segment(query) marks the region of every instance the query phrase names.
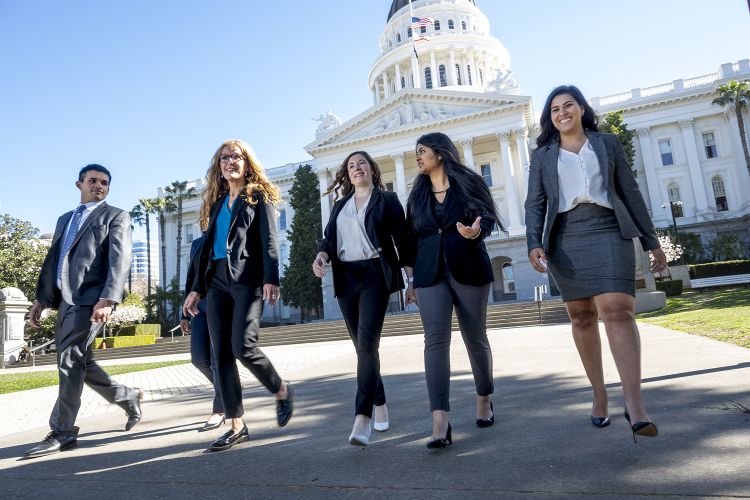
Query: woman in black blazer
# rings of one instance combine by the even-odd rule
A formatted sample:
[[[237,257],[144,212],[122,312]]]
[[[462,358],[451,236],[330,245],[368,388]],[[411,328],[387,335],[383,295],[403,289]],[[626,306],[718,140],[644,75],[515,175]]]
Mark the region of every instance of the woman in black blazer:
[[[347,157],[336,174],[335,181],[325,195],[331,192],[343,197],[334,203],[319,252],[312,266],[314,274],[319,277],[325,276],[325,263],[331,262],[335,294],[357,352],[357,392],[355,404],[355,422],[349,440],[351,445],[366,446],[369,442],[371,421],[374,407],[374,429],[380,431],[388,430],[389,425],[384,388],[380,373],[380,364],[378,351],[381,331],[390,295],[404,287],[399,256],[404,250],[404,240],[406,232],[404,210],[396,194],[384,191],[378,166],[368,153],[358,150]]]
[[[653,257],[652,272],[658,272],[666,268],[666,257],[659,244],[654,227],[619,140],[615,135],[598,133],[596,114],[577,87],[561,86],[553,90],[547,99],[540,118],[542,130],[531,160],[526,208],[527,243],[531,265],[539,272],[549,271],[561,293],[571,320],[574,340],[593,390],[591,423],[598,428],[609,426],[608,400],[603,374],[598,320],[602,319],[621,380],[625,399],[625,417],[631,424],[633,435],[656,436],[658,431],[645,410],[641,388],[641,359],[639,333],[634,317],[635,301],[635,253],[632,239],[638,237],[644,249],[651,251]]]
[[[226,417],[231,419],[232,428],[213,443],[209,449],[215,451],[225,450],[248,439],[248,430],[243,421],[242,389],[235,361],[236,357],[272,393],[276,395],[278,425],[284,427],[292,416],[293,394],[291,384],[282,381],[271,362],[257,346],[264,299],[272,306],[279,298],[278,258],[275,203],[280,201],[279,189],[269,181],[249,145],[240,140],[230,140],[221,145],[214,155],[207,173],[207,183],[200,212],[201,226],[207,228],[199,256],[195,282],[183,308],[192,315],[198,314],[197,303],[205,295],[211,345],[216,359],[220,390]]]
[[[486,332],[486,310],[490,287],[494,277],[489,257],[483,241],[500,221],[491,193],[480,175],[461,164],[457,149],[448,136],[441,133],[430,133],[419,138],[416,148],[416,159],[420,174],[415,180],[407,205],[407,226],[415,248],[407,253],[406,270],[409,281],[406,293],[408,303],[417,302],[425,332],[425,370],[433,420],[432,438],[427,443],[427,448],[442,448],[452,443],[451,428],[448,420],[449,402],[451,318],[454,308],[469,356],[477,393],[477,427],[488,427],[494,423],[493,407],[489,397],[493,392],[492,355]]]

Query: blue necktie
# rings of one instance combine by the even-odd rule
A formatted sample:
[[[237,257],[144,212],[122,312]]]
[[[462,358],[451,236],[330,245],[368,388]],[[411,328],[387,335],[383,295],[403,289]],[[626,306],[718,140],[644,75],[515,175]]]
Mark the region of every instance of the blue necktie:
[[[63,259],[70,249],[76,237],[80,224],[83,212],[86,208],[85,205],[80,205],[74,213],[70,226],[59,255],[57,271],[57,279],[60,280],[62,272]]]

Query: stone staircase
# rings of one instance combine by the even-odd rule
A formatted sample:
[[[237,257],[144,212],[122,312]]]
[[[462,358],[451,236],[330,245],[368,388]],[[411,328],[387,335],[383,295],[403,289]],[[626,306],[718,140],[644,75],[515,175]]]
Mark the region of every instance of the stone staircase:
[[[520,302],[487,306],[487,329],[570,323],[563,303],[559,300],[551,300],[543,304],[540,311],[535,302]],[[333,320],[262,328],[260,346],[284,345],[341,340],[348,340],[349,336],[343,320]],[[160,338],[155,345],[127,347],[94,351],[96,360],[115,359],[188,353],[190,349],[190,337],[176,336],[173,343],[170,338]],[[387,314],[384,323],[382,337],[419,334],[423,332],[420,318],[418,312],[406,312],[398,314]],[[55,364],[57,356],[53,353],[36,356],[36,365]],[[8,368],[30,366],[32,362],[21,362]],[[452,322],[452,329],[457,332],[458,324],[454,314]]]

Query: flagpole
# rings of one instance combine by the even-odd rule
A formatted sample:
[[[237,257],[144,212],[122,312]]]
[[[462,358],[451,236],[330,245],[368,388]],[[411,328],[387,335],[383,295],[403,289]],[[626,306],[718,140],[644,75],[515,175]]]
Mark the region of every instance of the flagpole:
[[[419,68],[418,56],[416,48],[415,33],[414,27],[412,22],[414,17],[412,2],[413,1],[409,0],[410,16],[410,25],[412,33],[412,39],[414,58],[412,58],[412,73],[414,88],[421,88]]]

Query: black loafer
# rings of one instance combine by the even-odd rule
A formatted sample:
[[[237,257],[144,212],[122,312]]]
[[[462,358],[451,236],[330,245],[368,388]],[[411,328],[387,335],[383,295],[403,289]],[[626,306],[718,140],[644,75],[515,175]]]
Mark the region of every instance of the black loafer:
[[[74,447],[77,443],[77,436],[53,431],[48,434],[44,440],[34,447],[28,450],[24,454],[24,458],[35,458],[52,454]]]
[[[286,426],[293,414],[293,405],[294,389],[291,383],[287,382],[287,399],[281,400],[277,400],[277,422],[280,427]]]
[[[247,426],[243,424],[243,428],[235,434],[231,429],[216,440],[209,446],[208,451],[222,451],[230,448],[237,444],[244,442],[249,441],[249,432]]]
[[[125,430],[128,431],[132,429],[142,418],[141,402],[144,396],[144,393],[142,389],[138,389],[138,394],[134,399],[117,404],[124,409],[128,418],[125,426]]]

